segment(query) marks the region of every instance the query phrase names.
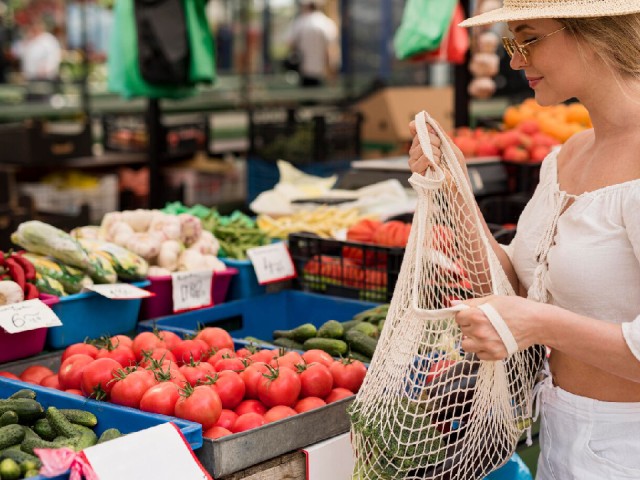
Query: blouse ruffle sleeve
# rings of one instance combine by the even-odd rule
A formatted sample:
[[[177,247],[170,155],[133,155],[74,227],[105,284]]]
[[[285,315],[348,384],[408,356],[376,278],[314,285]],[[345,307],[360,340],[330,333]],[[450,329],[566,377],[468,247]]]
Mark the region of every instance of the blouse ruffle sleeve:
[[[640,216],[638,212],[640,211],[640,184],[637,185],[630,192],[625,201],[623,208],[623,219],[626,231],[637,261],[640,262]],[[629,348],[635,357],[640,361],[640,311],[634,321],[622,323],[622,330],[623,336]],[[640,296],[640,285],[638,293]]]

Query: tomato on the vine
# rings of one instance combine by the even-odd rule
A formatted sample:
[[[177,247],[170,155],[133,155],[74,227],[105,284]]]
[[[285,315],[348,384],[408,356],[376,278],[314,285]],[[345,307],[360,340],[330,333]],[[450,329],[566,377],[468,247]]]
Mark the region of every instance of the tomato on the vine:
[[[299,376],[301,381],[301,390],[300,395],[302,398],[307,397],[315,397],[324,398],[328,396],[333,387],[333,377],[328,367],[321,363],[312,363],[307,365],[298,365]]]
[[[156,333],[152,332],[141,332],[134,338],[132,344],[131,348],[135,356],[138,360],[142,359],[142,351],[151,351],[155,349],[160,347],[167,348],[165,341]]]
[[[119,363],[123,367],[127,367],[136,365],[136,357],[133,351],[130,347],[124,346],[118,346],[116,347],[109,347],[99,350],[97,356],[96,354],[96,359],[103,358],[109,358],[113,359]]]
[[[215,363],[214,367],[217,372],[221,372],[227,370],[238,372],[243,371],[246,367],[246,360],[235,357],[233,358],[222,358]]]
[[[329,368],[334,380],[334,387],[338,387],[347,389],[354,393],[357,393],[364,380],[367,370],[364,364],[358,360],[348,359],[343,359],[334,362]]]
[[[245,394],[245,398],[250,399],[257,399],[258,397],[257,387],[259,381],[265,377],[262,376],[270,370],[267,364],[263,362],[255,362],[250,365],[243,371],[239,374],[245,384],[246,389]]]
[[[98,348],[91,344],[87,343],[76,343],[67,347],[64,351],[61,358],[61,364],[68,358],[72,355],[77,354],[84,354],[94,358],[98,355]]]
[[[146,368],[153,364],[152,360],[157,360],[159,365],[170,362],[174,364],[176,363],[175,357],[171,351],[166,348],[162,347],[158,347],[151,351],[142,350],[142,357],[139,364],[141,367]]]
[[[176,403],[180,397],[179,388],[174,382],[161,382],[151,387],[145,392],[140,400],[140,409],[147,412],[169,415],[174,415]]]
[[[258,383],[257,388],[258,396],[261,402],[268,407],[272,407],[278,405],[284,405],[292,407],[296,402],[300,394],[301,388],[301,382],[298,374],[288,368],[275,369],[270,367],[269,373],[263,375],[263,377]]]
[[[234,409],[244,399],[246,387],[244,382],[238,373],[229,370],[225,370],[212,375],[209,380],[210,385],[218,394],[221,400],[223,408],[228,409]]]
[[[193,386],[207,382],[207,378],[216,374],[215,369],[208,362],[200,362],[190,361],[179,367],[179,371],[184,375],[188,383]]]
[[[137,370],[127,374],[123,371],[117,372],[116,376],[114,379],[110,394],[110,401],[116,404],[135,408],[139,408],[141,399],[147,391],[157,383],[152,374],[144,370]]]
[[[175,347],[182,342],[182,338],[177,334],[171,331],[165,330],[160,330],[158,333],[159,337],[165,342],[167,349],[171,350]]]
[[[170,351],[174,354],[174,355],[178,364],[183,365],[181,364],[187,363],[192,359],[197,362],[206,360],[209,350],[208,344],[201,340],[191,339],[182,341]]]
[[[82,371],[81,380],[81,390],[86,396],[100,400],[104,399],[108,397],[113,386],[114,382],[112,382],[116,372],[123,367],[117,361],[109,358],[96,359],[86,365]]]
[[[225,348],[234,349],[234,343],[230,334],[224,329],[217,327],[206,327],[198,332],[195,338],[204,341],[210,348],[219,349]]]
[[[207,386],[198,386],[194,388],[187,384],[184,390],[180,393],[180,397],[175,405],[175,414],[177,417],[203,424],[203,429],[207,429],[213,426],[219,418],[222,408],[220,399],[218,395],[214,390]]]

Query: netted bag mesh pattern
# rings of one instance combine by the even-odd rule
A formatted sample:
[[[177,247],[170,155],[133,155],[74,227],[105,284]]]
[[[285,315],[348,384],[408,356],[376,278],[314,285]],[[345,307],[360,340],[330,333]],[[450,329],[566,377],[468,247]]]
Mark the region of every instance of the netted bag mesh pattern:
[[[508,460],[524,430],[530,424],[532,388],[544,357],[544,347],[538,346],[513,353],[504,361],[481,361],[473,354],[465,354],[461,349],[462,334],[453,317],[465,305],[451,306],[451,300],[474,298],[491,294],[514,295],[513,290],[484,232],[468,182],[445,135],[423,111],[416,119],[422,147],[429,159],[433,160],[425,122],[429,122],[442,140],[442,159],[422,176],[414,173],[409,181],[419,196],[410,236],[383,331],[364,382],[350,410],[352,441],[356,459],[353,478],[361,480],[398,479],[446,479],[473,480],[482,478]]]

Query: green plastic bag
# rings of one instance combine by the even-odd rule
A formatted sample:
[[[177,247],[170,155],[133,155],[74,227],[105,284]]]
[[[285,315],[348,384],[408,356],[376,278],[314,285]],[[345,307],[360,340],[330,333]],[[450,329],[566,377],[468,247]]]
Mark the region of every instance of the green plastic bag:
[[[192,83],[215,82],[215,66],[214,43],[209,27],[205,12],[206,0],[184,0],[184,4],[187,27],[191,52],[190,69],[189,76]]]
[[[394,37],[394,47],[397,58],[402,60],[420,53],[431,51],[438,48],[447,32],[458,0],[408,0],[405,6],[401,23]]]

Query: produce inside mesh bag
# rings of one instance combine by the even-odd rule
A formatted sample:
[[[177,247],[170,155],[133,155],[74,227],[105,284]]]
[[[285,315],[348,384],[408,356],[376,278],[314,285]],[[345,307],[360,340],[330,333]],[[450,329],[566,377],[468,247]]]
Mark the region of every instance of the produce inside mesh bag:
[[[366,378],[350,410],[352,440],[356,459],[353,478],[361,480],[396,479],[425,479],[470,480],[481,479],[507,461],[511,457],[524,430],[530,425],[532,390],[544,358],[544,346],[534,346],[520,352],[509,329],[495,309],[485,303],[482,307],[504,342],[510,357],[503,361],[480,361],[475,355],[461,351],[462,334],[454,319],[455,313],[466,306],[462,304],[451,307],[451,301],[491,295],[511,295],[515,294],[484,232],[471,189],[450,145],[438,125],[423,112],[415,116],[421,145],[432,164],[424,176],[414,173],[409,181],[419,196],[409,240],[387,318]],[[442,140],[442,159],[439,165],[434,164],[426,123],[430,123]],[[458,268],[445,268],[433,259],[445,255]]]

